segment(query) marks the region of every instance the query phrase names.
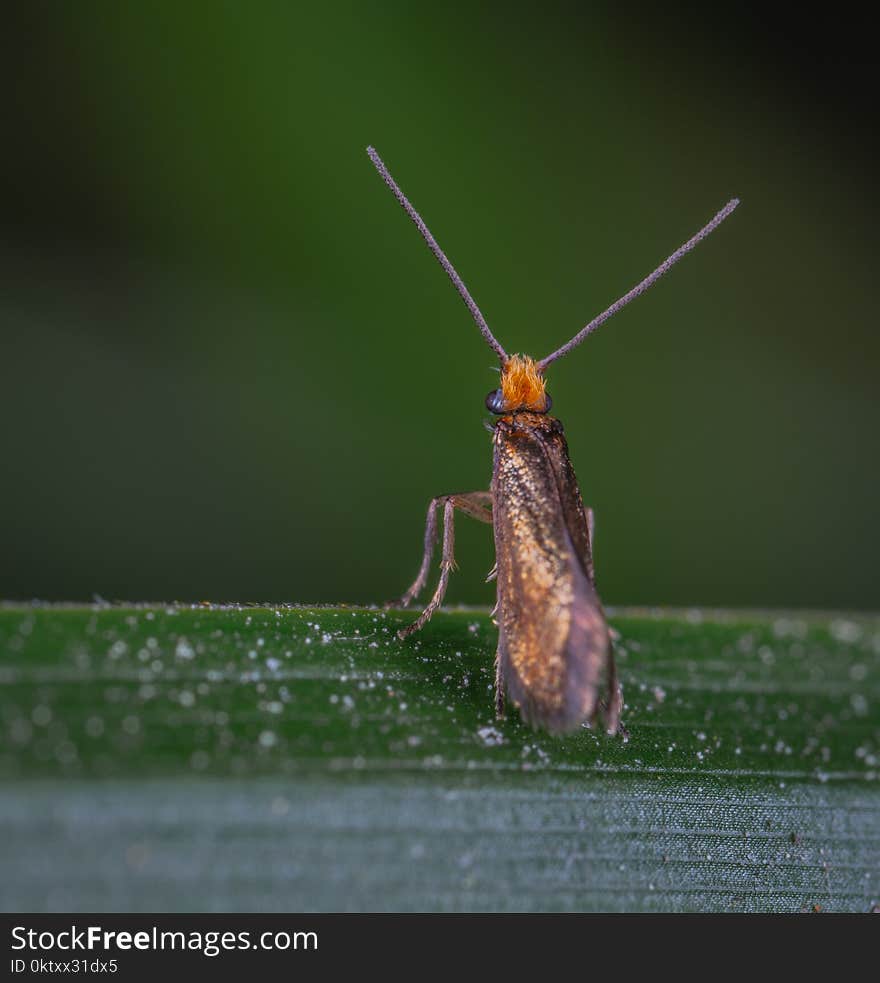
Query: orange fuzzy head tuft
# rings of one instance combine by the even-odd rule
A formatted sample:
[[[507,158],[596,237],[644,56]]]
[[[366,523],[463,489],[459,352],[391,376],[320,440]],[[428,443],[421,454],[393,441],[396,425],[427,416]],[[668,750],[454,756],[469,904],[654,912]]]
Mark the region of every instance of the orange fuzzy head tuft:
[[[501,377],[501,393],[505,412],[524,410],[541,413],[549,410],[549,398],[546,393],[543,375],[535,361],[529,356],[512,355],[504,365]]]

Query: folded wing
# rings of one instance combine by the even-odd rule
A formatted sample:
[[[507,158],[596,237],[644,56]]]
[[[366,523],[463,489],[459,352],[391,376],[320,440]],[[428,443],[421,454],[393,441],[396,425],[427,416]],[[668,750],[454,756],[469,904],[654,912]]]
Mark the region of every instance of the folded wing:
[[[601,684],[608,673],[611,654],[607,624],[593,584],[587,523],[559,421],[543,415],[520,414],[497,422],[495,430],[495,458],[492,485],[497,565],[500,670],[509,696],[527,722],[556,733],[572,730],[596,714]]]

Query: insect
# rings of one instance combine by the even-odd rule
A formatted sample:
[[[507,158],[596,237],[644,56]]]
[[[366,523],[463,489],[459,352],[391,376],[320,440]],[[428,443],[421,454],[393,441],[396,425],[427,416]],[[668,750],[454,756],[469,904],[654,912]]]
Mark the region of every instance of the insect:
[[[497,579],[497,603],[493,612],[500,629],[495,664],[495,704],[498,717],[504,714],[505,692],[527,723],[554,733],[564,733],[600,720],[610,735],[619,729],[622,700],[608,624],[596,589],[592,551],[594,524],[592,509],[585,509],[569,455],[561,421],[550,416],[551,400],[545,381],[546,368],[580,344],[588,335],[654,283],[730,215],[740,202],[733,198],[705,227],[667,258],[656,270],[585,326],[564,345],[542,359],[506,354],[456,271],[373,147],[367,148],[371,160],[458,291],[488,345],[500,361],[500,386],[486,395],[485,406],[498,419],[492,424],[493,466],[490,490],[442,495],[431,500],[427,512],[422,563],[415,581],[394,606],[407,607],[426,587],[438,533],[438,513],[442,512],[442,555],[437,589],[418,619],[397,633],[402,639],[421,629],[443,602],[454,563],[454,512],[458,510],[493,527],[497,562],[488,579]]]

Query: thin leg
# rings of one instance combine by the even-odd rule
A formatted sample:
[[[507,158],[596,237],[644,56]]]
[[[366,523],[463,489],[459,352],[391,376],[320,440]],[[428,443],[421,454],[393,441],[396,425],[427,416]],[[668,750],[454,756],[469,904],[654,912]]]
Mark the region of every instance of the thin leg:
[[[619,733],[628,736],[627,732],[619,720],[622,709],[622,690],[619,683],[613,649],[613,642],[609,639],[610,648],[606,698],[599,701],[592,719],[601,717],[608,734],[613,735]],[[586,513],[589,537],[591,563],[589,573],[595,589],[594,565],[595,521],[594,510],[587,508]]]
[[[427,512],[424,540],[424,550],[421,565],[416,579],[404,594],[398,599],[385,604],[385,608],[396,607],[406,608],[423,590],[427,582],[432,557],[436,540],[437,508],[443,498],[435,498],[430,501]]]
[[[463,494],[455,494],[450,496],[456,509],[479,521],[490,524],[492,523],[492,494],[487,490]]]
[[[398,632],[398,637],[403,639],[422,628],[441,604],[446,593],[450,573],[454,567],[454,512],[456,508],[481,521],[491,523],[491,494],[486,491],[462,495],[443,496],[432,501],[426,531],[426,549],[418,578],[404,597],[408,602],[424,587],[433,549],[436,526],[430,529],[437,505],[443,503],[443,538],[440,580],[430,602],[416,621]]]
[[[398,631],[398,638],[403,639],[422,628],[441,604],[445,595],[448,585],[449,575],[454,566],[454,505],[452,499],[448,498],[444,503],[444,520],[443,541],[440,578],[434,594],[429,603],[415,622],[405,628]]]
[[[587,564],[587,573],[594,589],[596,588],[594,547],[595,518],[592,508],[586,508],[586,516],[588,528],[589,550]]]
[[[613,651],[613,642],[610,654],[608,674],[608,689],[607,700],[604,704],[602,715],[605,728],[608,734],[615,735],[621,730],[626,737],[626,732],[619,721],[622,708],[622,690],[619,683]]]
[[[428,507],[425,528],[423,557],[417,577],[411,586],[400,598],[385,604],[385,608],[396,607],[406,608],[423,591],[428,579],[437,533],[437,507],[451,499],[456,507],[479,521],[491,523],[491,492],[474,492],[472,493],[440,496],[431,500]]]
[[[590,720],[591,726],[600,720],[607,734],[613,736],[618,734],[628,739],[628,732],[620,720],[623,704],[622,688],[619,683],[613,649],[613,641],[609,638],[610,647],[607,680],[607,690],[604,698],[598,700]]]
[[[503,718],[505,714],[505,690],[500,651],[496,653],[495,664],[495,700],[496,718],[499,719]]]

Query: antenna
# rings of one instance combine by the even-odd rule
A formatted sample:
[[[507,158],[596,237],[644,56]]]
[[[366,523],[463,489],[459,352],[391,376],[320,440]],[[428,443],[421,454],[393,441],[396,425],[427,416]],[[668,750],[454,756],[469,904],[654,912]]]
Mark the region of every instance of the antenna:
[[[739,199],[734,198],[701,230],[672,254],[652,273],[619,299],[601,314],[592,320],[567,343],[538,363],[538,368],[542,371],[551,363],[567,354],[582,342],[586,337],[630,302],[643,293],[670,269],[679,260],[705,238],[732,213],[739,203]]]
[[[498,356],[502,366],[508,361],[508,355],[493,335],[479,308],[461,279],[424,222],[398,186],[374,148],[368,147],[367,152],[376,169],[417,228],[462,298],[485,340]]]

